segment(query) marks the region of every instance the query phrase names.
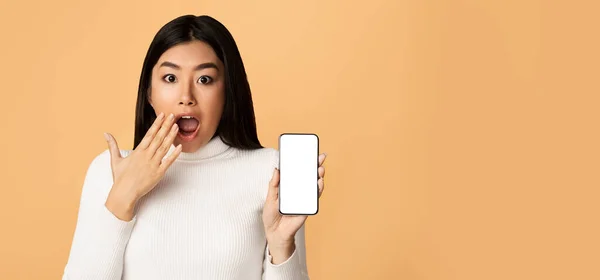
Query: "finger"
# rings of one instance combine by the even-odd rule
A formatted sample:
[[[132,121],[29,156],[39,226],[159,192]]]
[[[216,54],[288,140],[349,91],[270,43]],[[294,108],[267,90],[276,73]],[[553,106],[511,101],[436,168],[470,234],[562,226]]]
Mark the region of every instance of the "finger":
[[[173,151],[171,154],[163,159],[159,167],[159,173],[160,171],[163,175],[169,167],[170,167],[180,154],[182,150],[182,146],[180,143]]]
[[[268,191],[267,196],[267,200],[276,201],[278,197],[279,177],[279,169],[275,168],[271,179],[269,183]]]
[[[320,155],[318,159],[319,165],[319,166],[323,165],[324,162],[326,158],[327,155],[328,154],[324,153]]]
[[[152,141],[152,140],[160,128],[164,120],[164,113],[161,112],[148,130],[145,135],[141,142],[137,146],[142,149],[146,149]]]
[[[152,140],[148,148],[148,150],[150,157],[153,157],[156,152],[156,151],[160,146],[171,129],[172,126],[174,122],[174,118],[173,114],[170,114],[168,118],[163,123],[160,129]]]
[[[318,197],[320,198],[323,192],[324,188],[324,179],[322,178],[321,177],[318,181]]]
[[[324,178],[325,172],[325,168],[322,166],[321,165],[318,169],[318,178]]]
[[[115,161],[121,158],[121,154],[117,143],[115,138],[109,133],[104,133],[105,138],[108,144],[108,147],[111,160],[111,164],[117,162]]]
[[[160,161],[165,156],[177,135],[178,131],[178,126],[177,124],[173,124],[169,133],[165,138],[163,142],[156,152],[153,158],[158,158]]]

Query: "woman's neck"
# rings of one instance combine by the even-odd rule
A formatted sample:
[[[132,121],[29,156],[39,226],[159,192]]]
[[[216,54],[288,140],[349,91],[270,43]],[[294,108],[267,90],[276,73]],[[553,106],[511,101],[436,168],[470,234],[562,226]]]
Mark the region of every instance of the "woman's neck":
[[[232,147],[228,146],[219,136],[215,136],[207,143],[194,151],[195,150],[189,150],[185,152],[182,151],[178,157],[178,160],[190,161],[194,161],[210,159],[216,157],[225,153],[229,151]],[[175,149],[176,145],[171,145],[169,150],[169,154]]]

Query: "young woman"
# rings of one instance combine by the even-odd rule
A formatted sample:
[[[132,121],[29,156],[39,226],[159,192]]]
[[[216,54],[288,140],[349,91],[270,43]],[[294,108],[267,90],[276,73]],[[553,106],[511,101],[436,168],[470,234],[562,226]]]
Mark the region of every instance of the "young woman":
[[[273,280],[308,279],[305,250],[304,225],[307,216],[281,216],[278,209],[278,150],[263,147],[258,140],[251,94],[243,63],[235,42],[228,30],[216,20],[208,16],[187,15],[176,18],[161,28],[152,41],[143,64],[138,92],[133,150],[120,150],[113,136],[105,133],[109,148],[97,156],[90,164],[84,181],[76,227],[71,250],[63,275],[63,280],[96,279],[138,279],[142,280],[189,279],[219,280],[224,279],[260,279]],[[325,154],[319,156],[319,196],[322,192]]]

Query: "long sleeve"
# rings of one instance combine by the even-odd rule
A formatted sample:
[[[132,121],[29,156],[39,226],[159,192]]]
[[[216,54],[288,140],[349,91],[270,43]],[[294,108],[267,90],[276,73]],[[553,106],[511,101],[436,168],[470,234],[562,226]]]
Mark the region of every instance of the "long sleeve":
[[[295,236],[295,250],[291,256],[284,262],[276,265],[272,263],[268,244],[266,246],[262,280],[309,280],[307,268],[306,258],[305,235],[305,224],[298,231]]]
[[[112,185],[112,179],[110,163],[110,155],[107,149],[92,161],[87,170],[83,185],[78,216],[70,253],[63,275],[62,280],[116,280],[121,279],[123,271],[123,257],[135,220],[127,222],[117,219],[105,206],[105,202]]]
[[[267,244],[265,251],[265,256],[263,264],[263,269],[262,280],[309,280],[306,257],[305,234],[305,223],[297,232],[295,236],[295,250],[289,258],[282,263],[276,265],[272,263],[272,258],[269,252],[269,245]],[[279,151],[275,149],[271,149],[270,168],[269,172],[274,168],[279,168]],[[263,195],[266,195],[266,189]]]

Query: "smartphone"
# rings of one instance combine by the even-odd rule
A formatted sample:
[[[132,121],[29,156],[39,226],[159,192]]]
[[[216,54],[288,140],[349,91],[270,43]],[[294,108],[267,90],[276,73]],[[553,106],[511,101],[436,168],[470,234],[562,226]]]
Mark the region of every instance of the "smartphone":
[[[315,215],[318,211],[318,165],[319,139],[316,134],[306,133],[285,133],[280,135],[279,140],[279,168],[280,172],[279,191],[279,210],[282,215]]]

